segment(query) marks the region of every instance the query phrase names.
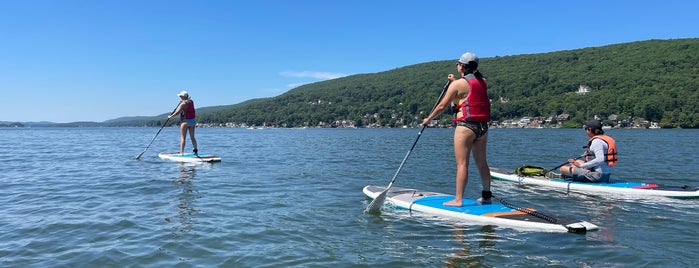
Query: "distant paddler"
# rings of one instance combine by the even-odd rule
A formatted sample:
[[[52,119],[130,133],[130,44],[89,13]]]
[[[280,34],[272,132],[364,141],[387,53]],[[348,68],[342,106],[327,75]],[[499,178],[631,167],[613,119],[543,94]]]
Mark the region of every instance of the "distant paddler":
[[[195,136],[196,121],[195,120],[196,114],[193,100],[189,96],[188,92],[184,90],[177,94],[180,98],[180,102],[175,110],[168,118],[171,118],[177,115],[180,115],[180,152],[179,150],[180,155],[183,155],[186,141],[187,133],[189,132],[190,137],[193,148],[193,152],[198,155],[197,143]]]

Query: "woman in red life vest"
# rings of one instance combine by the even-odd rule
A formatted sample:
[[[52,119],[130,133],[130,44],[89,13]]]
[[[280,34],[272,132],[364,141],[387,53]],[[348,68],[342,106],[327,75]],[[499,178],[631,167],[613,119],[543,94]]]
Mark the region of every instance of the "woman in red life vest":
[[[180,98],[180,103],[172,114],[167,117],[170,118],[179,115],[181,120],[180,127],[180,132],[181,136],[180,143],[180,155],[182,155],[184,151],[185,144],[187,133],[188,131],[189,133],[193,148],[193,152],[198,155],[197,142],[196,143],[195,132],[196,123],[195,120],[195,112],[194,103],[191,99],[186,91],[181,91],[178,95]]]
[[[592,119],[584,127],[587,135],[589,138],[588,145],[583,155],[585,160],[579,159],[580,160],[568,159],[569,164],[561,167],[559,169],[563,177],[572,178],[573,181],[590,182],[609,182],[610,177],[613,167],[618,163],[617,150],[615,140],[609,136],[602,130],[602,123],[596,119]]]
[[[481,179],[482,189],[482,196],[477,201],[485,205],[491,203],[492,192],[490,190],[490,171],[487,162],[486,151],[488,135],[488,126],[490,119],[490,103],[487,93],[486,80],[478,70],[478,59],[475,54],[468,52],[459,57],[456,68],[462,79],[456,79],[451,73],[448,77],[451,82],[444,96],[429,116],[423,119],[422,125],[427,125],[432,119],[445,111],[453,102],[455,113],[455,119],[451,122],[456,125],[454,133],[454,150],[457,169],[456,176],[456,190],[455,199],[443,204],[449,206],[462,206],[464,193],[468,180],[468,171],[469,159],[471,151]]]

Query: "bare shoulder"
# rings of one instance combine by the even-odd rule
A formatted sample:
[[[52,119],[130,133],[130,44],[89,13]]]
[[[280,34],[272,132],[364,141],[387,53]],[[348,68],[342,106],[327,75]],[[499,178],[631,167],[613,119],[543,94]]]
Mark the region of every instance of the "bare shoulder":
[[[464,90],[468,91],[470,87],[469,86],[468,82],[464,79],[458,79],[454,81],[453,81],[450,87],[452,87],[456,90],[460,91],[464,91]]]
[[[463,87],[463,86],[468,84],[466,80],[464,79],[455,79],[457,80],[452,81],[449,86],[449,89]]]

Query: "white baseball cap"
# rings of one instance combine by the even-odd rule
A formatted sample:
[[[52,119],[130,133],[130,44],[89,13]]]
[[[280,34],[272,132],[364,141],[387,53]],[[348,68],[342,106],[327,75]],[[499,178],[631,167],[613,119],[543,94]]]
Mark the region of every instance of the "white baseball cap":
[[[183,90],[182,92],[181,90],[180,94],[179,92],[177,96],[183,97],[182,96],[188,97],[188,92]]]
[[[469,52],[467,52],[463,54],[458,61],[458,62],[463,64],[467,64],[472,61],[478,63],[479,61],[478,57],[473,53]]]

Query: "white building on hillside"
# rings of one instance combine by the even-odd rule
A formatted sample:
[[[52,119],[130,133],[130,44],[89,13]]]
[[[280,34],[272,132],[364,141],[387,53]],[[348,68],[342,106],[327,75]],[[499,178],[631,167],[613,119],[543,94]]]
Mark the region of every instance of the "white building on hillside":
[[[590,91],[590,88],[588,86],[580,85],[578,90],[577,93],[577,94],[582,95],[584,95]]]

